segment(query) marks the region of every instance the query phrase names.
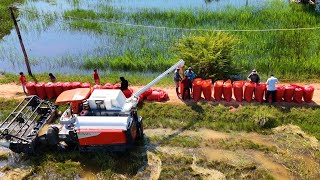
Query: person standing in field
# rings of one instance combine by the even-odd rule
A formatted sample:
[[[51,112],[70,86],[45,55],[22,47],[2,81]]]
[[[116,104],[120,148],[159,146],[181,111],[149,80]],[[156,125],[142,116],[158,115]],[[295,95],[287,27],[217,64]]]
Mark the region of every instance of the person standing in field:
[[[181,79],[180,73],[180,69],[181,68],[177,67],[174,73],[174,79],[176,91],[177,96],[179,97],[179,93],[180,95],[179,90],[179,85],[182,78]]]
[[[191,67],[189,67],[184,73],[185,77],[186,75],[187,77],[190,81],[191,82],[190,85],[190,89],[192,93],[192,83],[195,78],[195,73],[193,72]]]
[[[128,89],[128,82],[124,77],[120,77],[121,83],[121,87],[120,88],[121,90],[125,90]]]
[[[93,77],[94,77],[95,84],[98,85],[100,84],[100,80],[99,75],[97,71],[97,69],[94,69]]]
[[[21,83],[24,93],[27,94],[26,89],[26,78],[23,72],[18,73],[20,74],[20,78],[19,79]]]
[[[182,98],[184,101],[185,97],[184,98],[185,94],[186,90],[188,93],[188,99],[192,98],[190,96],[190,87],[191,81],[186,74],[185,76],[182,80],[181,82],[184,86],[184,88],[182,94]]]
[[[256,83],[260,83],[260,78],[256,70],[254,68],[251,73],[248,75],[247,79],[251,81],[249,82]]]
[[[267,89],[266,98],[265,102],[267,103],[270,95],[272,96],[272,103],[276,101],[276,84],[279,82],[278,79],[273,76],[273,75],[272,73],[270,79],[269,77],[266,83],[267,85]]]
[[[55,82],[56,81],[56,77],[51,73],[49,73],[49,78],[51,82]]]

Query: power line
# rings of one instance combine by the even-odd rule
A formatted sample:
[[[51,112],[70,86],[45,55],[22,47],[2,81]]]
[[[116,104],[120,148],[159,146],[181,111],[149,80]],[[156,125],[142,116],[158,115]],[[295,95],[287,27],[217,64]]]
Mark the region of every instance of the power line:
[[[143,39],[142,36],[140,36],[134,35],[136,36],[131,35],[131,36],[125,33],[123,33],[112,31],[108,31],[104,29],[99,29],[98,32],[104,32],[110,34],[119,36],[123,37],[124,36],[129,38],[133,38],[137,39],[137,37],[141,37],[139,38]],[[68,21],[62,20],[57,18],[56,21],[59,22],[66,24],[70,24],[68,25],[73,26],[80,28],[82,27],[85,27],[80,24],[72,23],[75,21]],[[151,41],[164,42],[169,44],[170,42],[171,44],[173,43],[172,39],[170,40],[161,40],[153,38],[148,37],[148,40]],[[35,15],[39,18],[40,17],[46,17],[46,15],[41,14],[28,10],[19,8],[23,11],[31,13]],[[96,22],[100,22],[91,19],[75,18],[73,19],[76,20],[85,21]],[[120,25],[118,24],[113,24],[116,25]],[[102,20],[101,22],[103,22]],[[177,40],[178,42],[178,39]]]
[[[113,25],[120,25],[129,26],[128,28],[132,27],[147,28],[154,28],[159,29],[159,28],[163,29],[179,31],[180,32],[174,32],[172,33],[177,35],[180,33],[182,34],[178,36],[183,36],[184,34],[189,32],[182,32],[185,30],[189,30],[191,29],[179,28],[172,28],[162,27],[156,28],[159,26],[151,26],[135,25],[131,26],[131,24],[122,23],[118,23],[101,20],[97,20],[84,18],[79,18],[66,16],[64,17],[69,19],[69,21],[64,20],[55,15],[55,20],[64,24],[69,24],[67,25],[73,26],[80,29],[81,31],[81,28],[86,28],[80,23],[75,23],[71,20],[85,21],[94,22],[94,23],[99,22],[105,22],[109,23]],[[122,33],[115,30],[113,30],[107,26],[106,28],[100,28],[99,30],[100,34],[101,32],[109,34],[118,36],[119,37],[126,37],[130,39],[138,39],[138,38],[143,41],[155,42],[159,42],[163,44],[165,49],[170,49],[172,44],[181,42],[181,38],[178,38],[173,41],[173,39],[168,40],[164,39],[163,40],[163,34],[161,39],[157,39],[157,37],[153,36],[146,37],[145,35],[141,36],[141,35],[134,34],[136,35],[130,35],[127,33]],[[22,8],[18,8],[23,11],[28,12],[34,14],[39,18],[40,17],[49,17],[46,15],[40,14],[31,10],[24,9]],[[251,42],[249,43],[244,43],[247,45],[253,45],[257,46],[258,44],[260,45],[265,43],[257,42]],[[314,40],[320,40],[317,38],[313,39],[307,39],[307,41]],[[195,29],[191,30],[194,32],[196,30],[199,32],[199,29]],[[142,28],[140,34],[144,32]],[[320,30],[320,27],[315,27],[312,29],[319,28]],[[267,32],[268,31],[262,30],[259,31]],[[267,41],[263,41],[263,42],[268,43]],[[303,28],[298,28],[301,29]]]
[[[119,25],[135,27],[149,28],[158,29],[178,30],[189,31],[196,31],[215,32],[261,32],[280,31],[294,31],[309,30],[313,30],[320,29],[320,27],[319,26],[313,27],[291,28],[280,28],[260,29],[212,29],[198,28],[200,29],[194,28],[187,28],[171,27],[163,26],[145,25],[128,23],[118,22],[103,20],[98,20],[94,19],[84,18],[69,16],[64,16],[64,18],[79,20],[88,21],[92,21],[104,23]],[[18,8],[18,9],[40,15],[39,14],[35,12],[21,8]],[[41,15],[39,16],[43,16],[45,15]]]

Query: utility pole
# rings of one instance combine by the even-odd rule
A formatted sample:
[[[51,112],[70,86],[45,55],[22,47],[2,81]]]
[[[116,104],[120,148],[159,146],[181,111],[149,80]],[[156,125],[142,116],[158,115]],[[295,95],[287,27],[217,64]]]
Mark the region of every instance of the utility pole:
[[[11,16],[13,20],[15,27],[19,40],[24,56],[26,65],[27,67],[28,73],[31,77],[32,75],[32,74],[28,58],[24,45],[22,39],[18,25],[16,19],[14,15],[14,11],[13,7],[10,6],[9,8],[11,13]]]

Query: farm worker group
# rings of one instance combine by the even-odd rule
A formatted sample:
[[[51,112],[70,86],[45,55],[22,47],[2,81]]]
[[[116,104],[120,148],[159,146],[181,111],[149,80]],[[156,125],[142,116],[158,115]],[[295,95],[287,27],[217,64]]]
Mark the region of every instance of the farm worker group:
[[[277,78],[276,79],[272,73],[269,79],[268,77],[267,83],[266,81],[267,87],[266,99],[265,101],[267,104],[270,94],[272,98],[272,102],[275,102],[276,96],[276,84],[279,82]],[[248,75],[247,79],[251,81],[249,82],[256,83],[260,83],[260,79],[259,75],[255,69],[253,69],[251,73]]]
[[[195,78],[196,75],[195,74],[192,70],[192,69],[190,66],[184,73],[184,78],[182,79],[180,75],[180,69],[179,67],[175,70],[174,75],[174,80],[176,89],[176,93],[179,98],[180,98],[179,87],[180,81],[183,84],[184,88],[182,94],[182,98],[184,101],[185,97],[185,93],[186,91],[188,95],[188,99],[190,99],[191,98],[190,93],[190,89],[192,93],[192,83]]]
[[[188,99],[192,98],[190,96],[190,90],[192,93],[192,83],[196,76],[191,67],[188,68],[184,73],[184,78],[181,78],[180,73],[180,69],[179,67],[175,70],[174,74],[174,78],[173,78],[175,83],[176,93],[179,98],[185,99],[185,94],[187,91]],[[276,84],[279,82],[277,78],[276,79],[272,73],[271,75],[266,82],[267,86],[267,90],[265,103],[268,99],[271,94],[272,100],[272,102],[275,102],[276,94]],[[250,74],[249,74],[247,78],[250,82],[255,83],[260,83],[260,77],[256,70],[254,68]],[[179,92],[179,88],[180,82],[182,83],[184,88],[182,92]],[[181,93],[182,93],[182,97],[180,97]]]
[[[22,86],[23,92],[27,95],[28,93],[26,91],[26,83],[27,81],[25,76],[23,72],[20,72],[19,75],[20,75],[19,80]],[[56,77],[51,73],[47,74],[49,75],[49,79],[51,82],[55,82],[56,81]]]
[[[19,75],[19,80],[21,84],[23,91],[27,96],[28,94],[26,90],[26,87],[27,81],[26,77],[23,72],[21,72],[19,73],[20,77]],[[128,82],[124,77],[120,77],[121,85],[120,89],[123,90],[128,89]],[[93,78],[96,85],[99,85],[100,83],[100,79],[97,69],[94,69]],[[47,74],[49,75],[49,81],[54,83],[55,81],[56,83],[56,77],[51,73]]]

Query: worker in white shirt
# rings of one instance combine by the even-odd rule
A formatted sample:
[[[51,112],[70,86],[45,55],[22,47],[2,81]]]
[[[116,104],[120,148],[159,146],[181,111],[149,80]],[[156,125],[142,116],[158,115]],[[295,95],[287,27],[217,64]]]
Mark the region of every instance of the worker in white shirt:
[[[275,102],[276,100],[276,84],[279,82],[278,79],[273,76],[273,75],[272,73],[270,79],[269,77],[266,83],[267,85],[267,89],[266,98],[265,102],[267,103],[270,95],[272,95],[272,102]]]

